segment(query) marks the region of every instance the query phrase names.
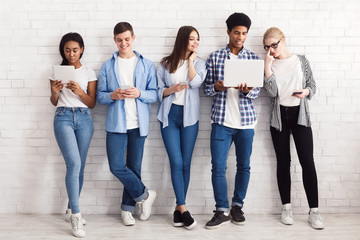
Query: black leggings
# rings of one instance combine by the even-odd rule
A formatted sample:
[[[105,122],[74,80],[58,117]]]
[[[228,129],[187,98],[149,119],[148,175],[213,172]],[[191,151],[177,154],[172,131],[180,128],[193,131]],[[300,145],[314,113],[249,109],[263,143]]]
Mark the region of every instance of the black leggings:
[[[302,169],[302,174],[303,182],[308,202],[310,208],[314,208],[318,207],[318,194],[317,177],[313,155],[313,139],[311,127],[305,127],[297,124],[299,110],[299,106],[289,107],[280,106],[281,114],[282,128],[281,132],[272,127],[270,127],[272,139],[277,159],[277,176],[278,186],[281,198],[282,204],[290,203],[291,180],[290,173],[290,165],[291,161],[290,148],[290,135],[292,132],[298,156]]]

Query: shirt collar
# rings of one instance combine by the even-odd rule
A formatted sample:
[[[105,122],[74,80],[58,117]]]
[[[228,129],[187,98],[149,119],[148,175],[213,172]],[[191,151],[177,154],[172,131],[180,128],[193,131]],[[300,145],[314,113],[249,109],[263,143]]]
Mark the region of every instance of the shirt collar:
[[[227,44],[225,49],[226,49],[228,59],[230,59],[231,50],[230,49],[228,44]],[[247,52],[249,51],[243,46],[243,47],[239,53],[238,52],[238,56],[241,55],[243,55]]]

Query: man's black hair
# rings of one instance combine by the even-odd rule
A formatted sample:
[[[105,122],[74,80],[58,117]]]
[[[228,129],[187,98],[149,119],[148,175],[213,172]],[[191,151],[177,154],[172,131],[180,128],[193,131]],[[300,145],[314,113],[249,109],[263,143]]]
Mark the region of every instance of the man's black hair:
[[[231,15],[230,15],[226,21],[227,27],[230,32],[234,27],[239,26],[244,26],[249,30],[251,25],[251,21],[249,17],[245,14],[236,12]]]

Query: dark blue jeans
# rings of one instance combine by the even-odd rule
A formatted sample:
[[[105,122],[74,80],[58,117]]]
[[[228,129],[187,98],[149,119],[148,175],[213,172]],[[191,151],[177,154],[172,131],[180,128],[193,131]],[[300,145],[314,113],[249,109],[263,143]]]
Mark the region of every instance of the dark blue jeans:
[[[236,205],[243,206],[248,186],[250,175],[250,158],[252,151],[252,146],[254,134],[254,129],[234,129],[213,123],[212,126],[210,146],[212,159],[212,182],[217,211],[223,211],[227,212],[229,210],[229,206],[227,192],[227,187],[226,172],[227,166],[226,164],[229,150],[233,141],[235,143],[237,167],[235,180],[234,195],[232,199],[232,206]]]
[[[145,138],[145,136],[141,137],[138,128],[129,130],[125,133],[115,133],[107,132],[106,145],[108,159],[111,172],[115,175],[124,186],[121,209],[125,211],[129,211],[133,212],[135,208],[136,202],[142,201],[147,195],[147,189],[141,181],[141,168],[143,153]]]
[[[92,120],[89,108],[76,108],[58,107],[55,113],[54,122],[53,122],[55,137],[66,164],[66,176],[65,180],[67,193],[69,199],[68,208],[72,210],[72,213],[80,213],[79,204],[79,197],[83,186],[84,170],[87,155],[94,129]]]
[[[170,162],[172,183],[176,198],[176,204],[180,206],[186,204],[185,201],[190,179],[190,169],[192,156],[198,132],[199,123],[198,122],[191,126],[185,127],[183,125],[183,106],[175,105],[173,104],[168,116],[168,126],[164,128],[162,123],[160,123],[162,137]]]

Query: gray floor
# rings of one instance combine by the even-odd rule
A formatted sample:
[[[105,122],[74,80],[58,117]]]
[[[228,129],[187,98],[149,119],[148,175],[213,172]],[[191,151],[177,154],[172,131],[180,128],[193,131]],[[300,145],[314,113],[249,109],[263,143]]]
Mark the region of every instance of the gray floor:
[[[360,240],[360,215],[351,214],[347,215],[330,215],[322,214],[325,224],[325,230],[314,230],[307,224],[307,215],[298,215],[294,216],[296,223],[292,226],[285,226],[279,222],[279,215],[246,215],[247,220],[245,226],[238,226],[231,223],[215,230],[207,230],[203,227],[207,221],[211,219],[212,215],[195,215],[198,224],[194,229],[190,231],[183,228],[176,228],[171,225],[172,216],[168,215],[152,215],[148,221],[144,222],[137,219],[136,225],[132,227],[125,227],[122,223],[119,215],[83,215],[88,222],[86,229],[87,235],[86,239],[134,239],[139,240],[147,239],[151,240],[164,239],[168,239],[172,240],[177,239],[214,239],[225,240],[223,239],[252,240],[265,239],[270,240],[274,239],[279,240],[284,239],[288,240],[301,239],[320,239],[333,240],[337,239],[346,240]],[[71,228],[69,223],[64,221],[63,215],[0,215],[0,239],[14,239],[18,240],[39,239],[77,239],[71,235]]]

